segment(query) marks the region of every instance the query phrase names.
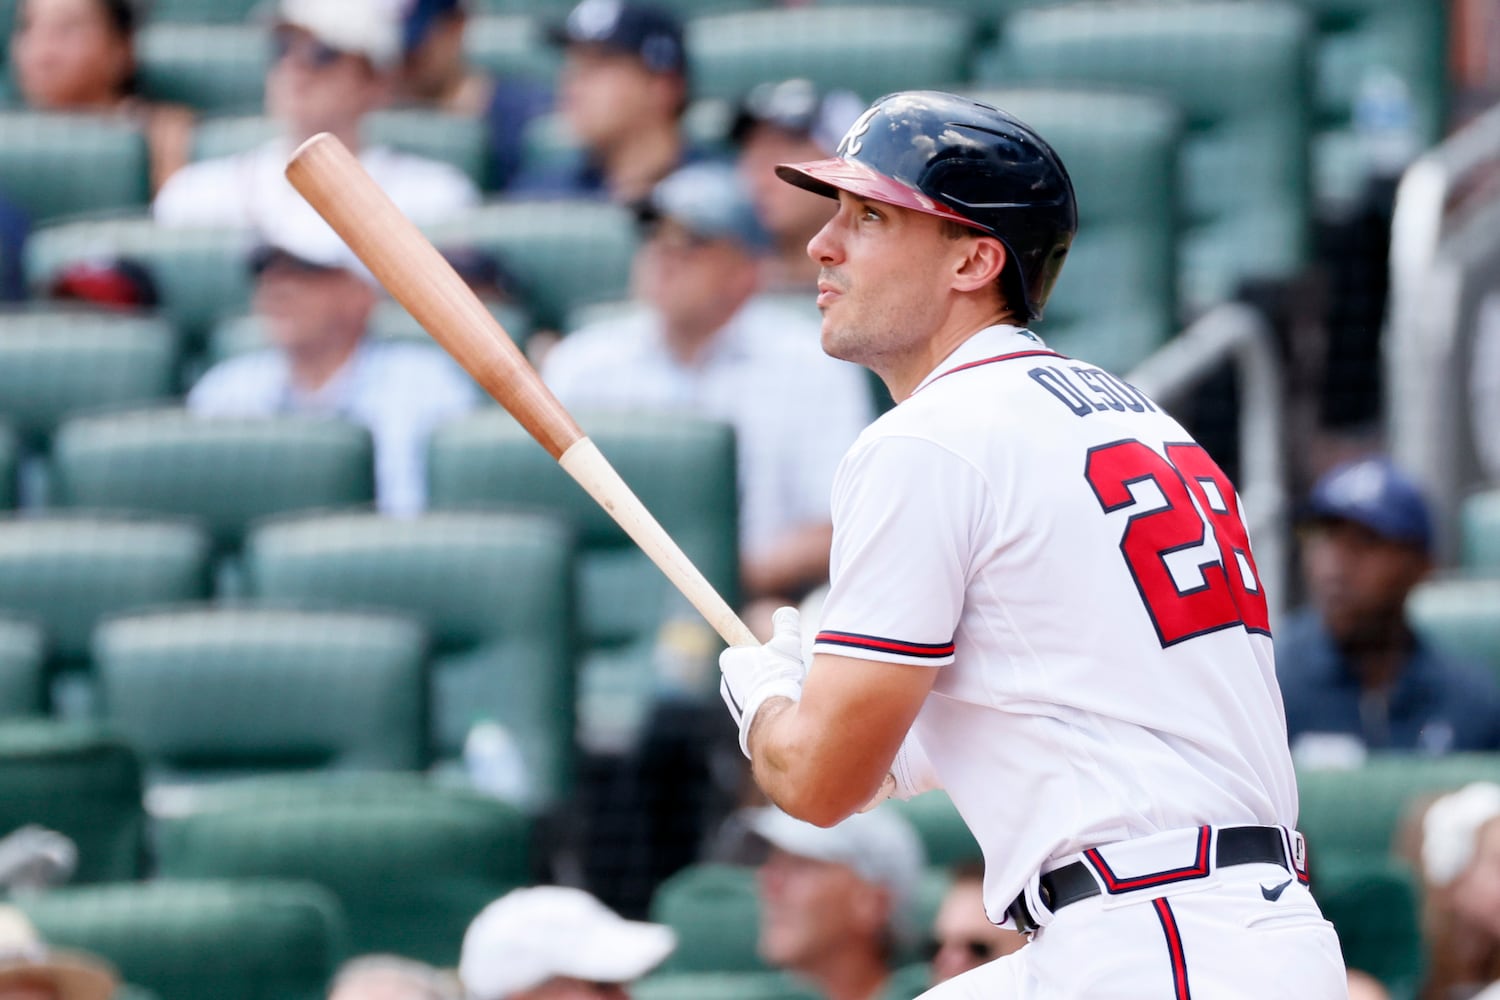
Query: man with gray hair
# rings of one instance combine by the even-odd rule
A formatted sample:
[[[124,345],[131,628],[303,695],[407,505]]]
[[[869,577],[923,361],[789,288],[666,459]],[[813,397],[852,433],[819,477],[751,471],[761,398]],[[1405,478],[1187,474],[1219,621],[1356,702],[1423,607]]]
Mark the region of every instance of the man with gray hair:
[[[917,834],[903,816],[890,809],[856,814],[833,827],[823,828],[798,820],[771,806],[749,813],[748,827],[770,850],[758,873],[761,905],[759,948],[762,959],[814,987],[826,1000],[892,1000],[907,996],[891,978],[898,952],[915,931],[910,909],[924,865],[924,852]]]

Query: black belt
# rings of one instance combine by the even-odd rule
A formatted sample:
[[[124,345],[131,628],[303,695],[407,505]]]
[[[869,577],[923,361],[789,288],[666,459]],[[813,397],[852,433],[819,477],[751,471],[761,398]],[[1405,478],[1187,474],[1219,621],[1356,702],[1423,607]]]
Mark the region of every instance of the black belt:
[[[1284,833],[1279,827],[1246,826],[1221,828],[1217,831],[1215,859],[1217,867],[1257,863],[1273,863],[1290,870]],[[1101,894],[1099,880],[1085,861],[1077,861],[1040,875],[1039,892],[1042,900],[1051,911],[1055,912],[1069,905]],[[1039,926],[1033,918],[1022,892],[1005,910],[1019,931],[1030,932]],[[1206,876],[1208,871],[1193,871],[1179,877],[1152,881],[1153,886]]]

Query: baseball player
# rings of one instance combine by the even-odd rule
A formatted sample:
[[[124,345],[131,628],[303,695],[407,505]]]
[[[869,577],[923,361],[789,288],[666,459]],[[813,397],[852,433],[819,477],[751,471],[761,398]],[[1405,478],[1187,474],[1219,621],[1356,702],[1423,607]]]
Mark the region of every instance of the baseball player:
[[[782,179],[837,200],[835,215],[807,247],[822,269],[817,289],[825,351],[876,371],[899,404],[864,431],[842,461],[834,485],[831,583],[810,667],[804,670],[796,611],[781,609],[771,642],[724,651],[722,689],[761,788],[787,812],[822,826],[881,799],[944,787],[985,851],[985,907],[992,921],[1031,934],[1031,945],[929,990],[933,998],[1343,999],[1346,981],[1337,938],[1310,895],[1264,595],[1233,487],[1200,445],[1153,401],[1115,375],[1051,351],[1024,326],[1040,315],[1077,229],[1074,196],[1065,167],[1041,137],[1003,111],[946,93],[909,91],[877,100],[847,132],[833,158],[777,167]]]

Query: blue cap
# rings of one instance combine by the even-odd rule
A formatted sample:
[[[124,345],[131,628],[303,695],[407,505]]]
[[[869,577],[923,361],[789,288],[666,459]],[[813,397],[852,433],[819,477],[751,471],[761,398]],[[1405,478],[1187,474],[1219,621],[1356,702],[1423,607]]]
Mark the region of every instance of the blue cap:
[[[460,0],[407,0],[403,5],[403,19],[402,32],[403,52],[410,55],[426,38],[430,30],[439,19],[461,11]]]
[[[1430,511],[1419,486],[1385,458],[1368,458],[1338,466],[1327,473],[1314,485],[1304,511],[1306,519],[1337,519],[1359,524],[1383,538],[1427,549],[1432,541],[1432,527]]]
[[[686,69],[686,54],[681,23],[671,12],[653,6],[613,0],[584,0],[568,14],[565,23],[549,32],[554,43],[562,45],[596,45],[638,57],[649,70],[658,73],[684,73]]]
[[[698,237],[705,239],[732,239],[753,252],[770,248],[771,240],[758,218],[749,194],[734,168],[723,162],[705,161],[683,166],[658,183],[636,209],[638,218],[644,223],[666,218],[678,223]]]

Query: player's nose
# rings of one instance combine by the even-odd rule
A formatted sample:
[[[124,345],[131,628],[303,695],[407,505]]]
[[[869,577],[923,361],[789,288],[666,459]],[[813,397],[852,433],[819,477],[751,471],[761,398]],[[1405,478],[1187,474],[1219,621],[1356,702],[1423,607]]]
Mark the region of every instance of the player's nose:
[[[841,242],[838,236],[839,213],[835,213],[809,241],[806,251],[812,260],[826,267],[843,260]]]

